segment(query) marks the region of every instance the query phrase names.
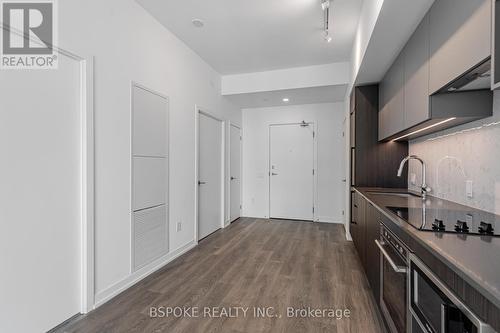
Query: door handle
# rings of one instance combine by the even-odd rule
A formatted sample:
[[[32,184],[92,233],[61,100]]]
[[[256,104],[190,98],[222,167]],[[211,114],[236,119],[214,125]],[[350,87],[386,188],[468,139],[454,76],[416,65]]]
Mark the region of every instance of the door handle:
[[[207,182],[199,181],[198,180],[198,185],[205,185],[206,183]]]
[[[276,173],[271,173],[272,177],[273,176],[279,175]]]
[[[238,178],[234,177],[230,177],[230,180],[236,180]]]
[[[383,245],[385,245],[385,243],[381,243],[377,240],[375,240],[375,242],[377,246],[378,247],[385,258],[389,263],[394,271],[397,273],[405,273],[407,272],[407,268],[404,266],[399,266],[395,264],[395,263],[389,255],[387,251],[384,249]]]

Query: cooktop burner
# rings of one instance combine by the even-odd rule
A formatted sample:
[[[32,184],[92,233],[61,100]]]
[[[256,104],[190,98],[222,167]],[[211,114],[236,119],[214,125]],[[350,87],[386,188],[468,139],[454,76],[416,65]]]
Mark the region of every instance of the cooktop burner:
[[[425,231],[465,234],[488,236],[500,237],[500,221],[499,216],[487,212],[441,209],[397,207],[386,207],[395,215],[404,220],[414,227],[420,230]]]

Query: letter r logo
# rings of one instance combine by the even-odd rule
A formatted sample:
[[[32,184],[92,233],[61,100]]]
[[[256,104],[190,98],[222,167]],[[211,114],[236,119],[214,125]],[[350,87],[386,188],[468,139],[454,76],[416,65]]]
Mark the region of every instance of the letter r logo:
[[[9,29],[3,29],[3,54],[13,54],[17,55],[24,54],[52,54],[53,36],[54,31],[53,24],[54,13],[53,12],[53,3],[49,1],[45,2],[16,2],[6,1],[2,3],[2,19],[5,25]]]

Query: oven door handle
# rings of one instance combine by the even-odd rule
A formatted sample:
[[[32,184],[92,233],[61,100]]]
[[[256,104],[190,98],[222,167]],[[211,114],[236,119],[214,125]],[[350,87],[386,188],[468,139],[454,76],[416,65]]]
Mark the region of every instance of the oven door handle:
[[[389,255],[388,253],[383,246],[386,243],[380,242],[378,241],[380,240],[375,240],[375,242],[380,251],[389,263],[394,271],[397,273],[405,273],[407,272],[407,268],[404,266],[399,266],[395,264],[395,263]]]

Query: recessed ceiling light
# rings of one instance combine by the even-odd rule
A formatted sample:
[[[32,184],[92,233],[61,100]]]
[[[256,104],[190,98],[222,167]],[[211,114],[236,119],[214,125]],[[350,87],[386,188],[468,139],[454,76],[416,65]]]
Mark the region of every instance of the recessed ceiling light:
[[[289,98],[283,98],[283,102],[287,103],[288,101],[289,103]]]
[[[198,28],[202,28],[204,26],[204,22],[202,20],[198,19],[193,19],[192,22],[193,25]]]

